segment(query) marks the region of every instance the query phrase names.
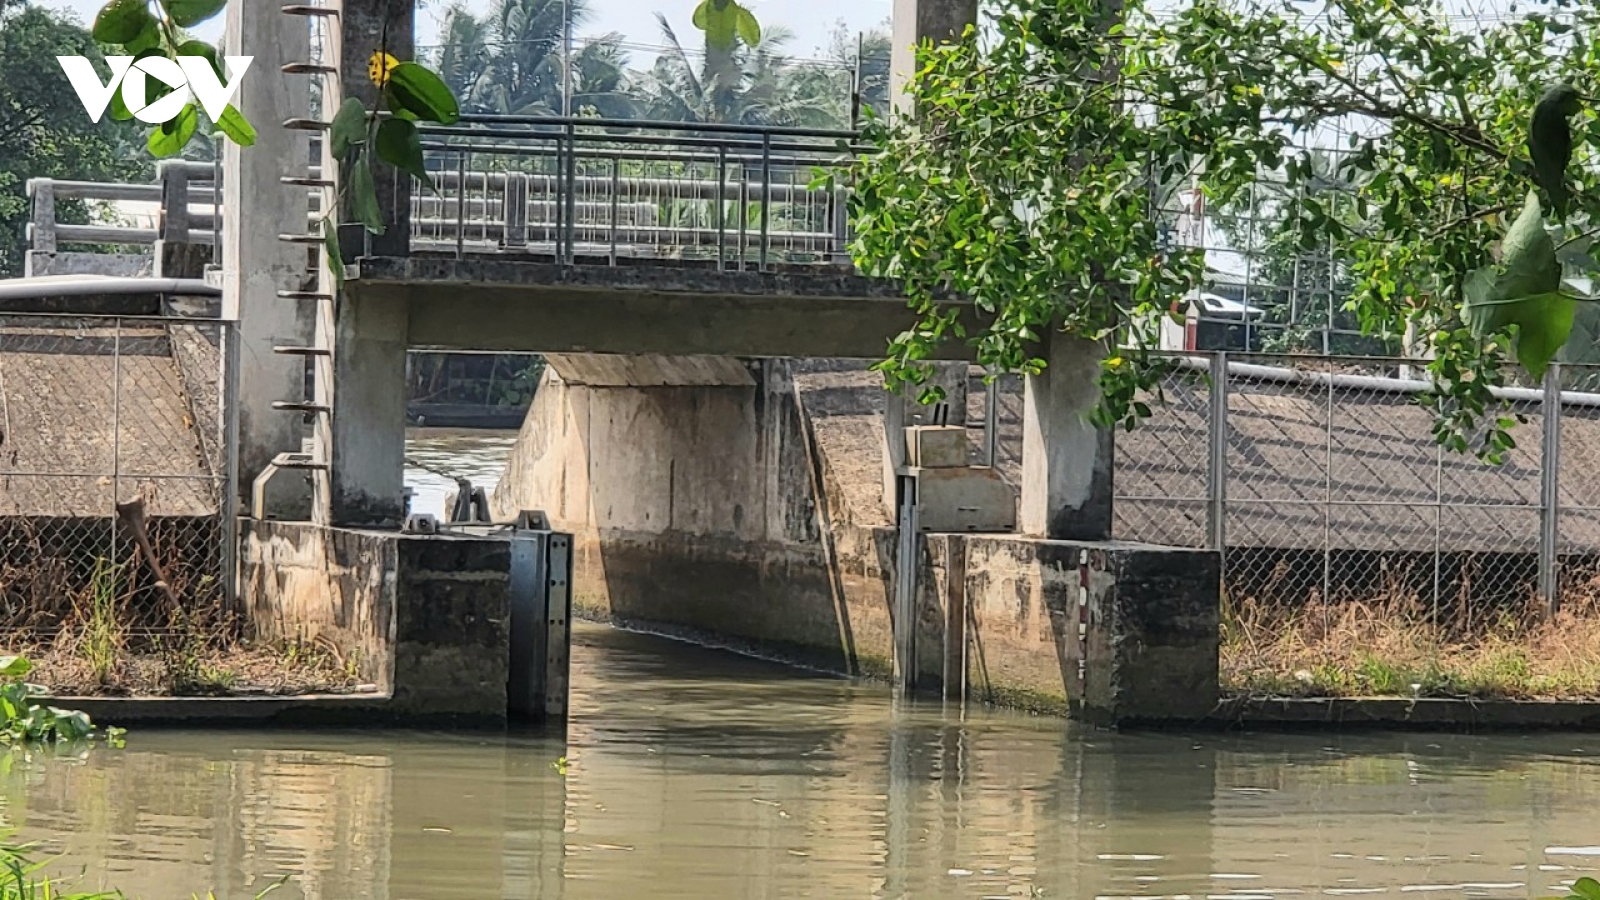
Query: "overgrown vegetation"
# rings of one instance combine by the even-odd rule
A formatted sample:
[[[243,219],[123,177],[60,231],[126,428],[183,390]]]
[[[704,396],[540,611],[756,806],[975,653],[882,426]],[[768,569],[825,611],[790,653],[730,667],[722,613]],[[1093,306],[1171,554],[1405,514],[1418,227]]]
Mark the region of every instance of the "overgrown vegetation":
[[[1546,616],[1548,606],[1530,595],[1525,602],[1507,608],[1441,611],[1401,583],[1369,600],[1312,601],[1297,607],[1245,597],[1227,597],[1224,609],[1221,658],[1222,685],[1225,693],[1312,697],[1388,696],[1493,699],[1600,699],[1600,574],[1587,579],[1571,578],[1556,616]]]
[[[878,151],[859,160],[853,196],[857,261],[870,272],[903,280],[922,321],[896,338],[881,369],[892,386],[924,383],[932,347],[945,340],[970,340],[981,363],[1003,372],[1037,372],[1043,367],[1035,342],[1056,329],[1098,344],[1102,355],[1100,424],[1133,426],[1150,411],[1137,397],[1156,386],[1172,364],[1158,354],[1160,319],[1204,278],[1203,252],[1169,247],[1163,222],[1173,190],[1199,185],[1213,209],[1233,202],[1264,173],[1278,173],[1293,197],[1293,235],[1303,249],[1323,248],[1350,266],[1349,308],[1366,332],[1389,339],[1411,326],[1428,338],[1438,441],[1498,461],[1514,442],[1490,389],[1507,381],[1518,362],[1535,376],[1566,343],[1579,304],[1590,308],[1589,251],[1600,209],[1594,141],[1600,126],[1581,98],[1593,95],[1600,50],[1588,37],[1600,16],[1595,6],[1551,0],[1480,21],[1454,15],[1443,4],[1408,0],[1331,0],[1312,15],[1291,0],[1242,6],[1218,0],[1196,0],[1172,12],[1138,0],[1109,6],[1096,0],[1001,0],[990,7],[992,30],[947,46],[922,48],[909,97],[918,114],[869,129]],[[1316,194],[1317,154],[1341,150],[1337,176],[1351,186],[1347,203]],[[970,297],[986,318],[971,335],[936,301],[948,290]],[[1575,343],[1592,351],[1592,330]]]
[[[70,711],[49,706],[41,699],[46,692],[44,688],[25,680],[33,670],[32,662],[20,656],[0,656],[0,744],[30,744],[48,741],[75,742],[90,740],[97,736],[93,723],[87,715],[79,711]],[[121,731],[110,728],[104,736],[114,742],[120,739]]]

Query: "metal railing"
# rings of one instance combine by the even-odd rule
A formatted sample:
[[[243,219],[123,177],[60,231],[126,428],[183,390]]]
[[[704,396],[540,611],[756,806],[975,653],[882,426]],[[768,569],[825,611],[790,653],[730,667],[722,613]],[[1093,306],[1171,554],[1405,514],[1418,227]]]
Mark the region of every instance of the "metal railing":
[[[457,253],[503,250],[551,255],[564,262],[635,257],[713,259],[723,265],[764,267],[772,263],[839,262],[846,260],[849,237],[845,186],[813,187],[819,173],[840,173],[850,153],[859,151],[852,132],[728,125],[692,125],[593,119],[469,115],[457,126],[425,129],[424,148],[435,174],[435,192],[419,185],[413,190],[411,235],[417,244],[453,244]]]
[[[779,263],[843,262],[848,260],[847,188],[812,187],[819,173],[840,173],[849,153],[857,152],[853,132],[541,117],[467,116],[458,126],[425,128],[423,148],[433,187],[414,181],[409,192],[408,233],[412,250],[428,252],[532,254],[567,262],[616,263],[625,258],[716,260],[720,265],[764,267]],[[161,166],[157,184],[112,184],[34,179],[27,183],[33,210],[29,231],[33,251],[54,254],[62,244],[147,246],[157,241],[216,243],[223,229],[219,174],[211,163],[174,162]],[[56,202],[68,198],[104,204],[126,201],[160,203],[157,228],[111,223],[59,224]],[[308,227],[320,219],[321,190],[285,186],[285,190],[306,190]],[[312,180],[322,177],[314,165],[307,173]]]
[[[1600,453],[1600,369],[1556,365],[1542,387],[1500,390],[1507,412],[1524,420],[1512,433],[1517,445],[1499,466],[1444,449],[1432,437],[1432,412],[1416,402],[1429,383],[1401,377],[1416,360],[1218,355],[1183,357],[1183,367],[1162,386],[1163,400],[1143,427],[1116,436],[1115,536],[1121,539],[1223,550],[1225,587],[1231,597],[1291,604],[1405,595],[1446,614],[1541,599],[1555,608],[1569,591],[1584,589],[1600,569],[1600,482],[1591,476]]]
[[[111,604],[130,635],[159,635],[183,622],[220,621],[232,605],[236,504],[232,427],[222,399],[234,333],[231,322],[195,318],[9,314],[0,315],[0,426],[6,438],[0,457],[0,628],[11,634],[49,635],[82,626],[96,603]]]

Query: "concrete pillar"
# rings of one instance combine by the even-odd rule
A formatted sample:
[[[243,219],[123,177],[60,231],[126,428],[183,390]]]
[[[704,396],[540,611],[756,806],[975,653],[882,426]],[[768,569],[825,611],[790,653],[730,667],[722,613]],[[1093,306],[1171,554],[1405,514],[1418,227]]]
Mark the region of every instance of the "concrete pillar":
[[[348,97],[361,99],[370,111],[378,105],[380,91],[370,78],[368,67],[371,56],[382,47],[401,61],[413,59],[415,0],[337,0],[341,9],[337,54],[340,71],[338,90],[324,102],[330,117]],[[348,259],[358,255],[405,256],[409,249],[411,177],[380,163],[374,171],[378,204],[387,226],[384,235],[373,235],[356,226],[341,227],[341,247]],[[357,223],[352,196],[345,196],[338,220],[342,223]],[[335,166],[324,144],[323,172],[335,172]]]
[[[307,176],[308,135],[281,127],[284,120],[310,114],[305,79],[278,74],[281,64],[309,59],[309,32],[306,19],[282,14],[277,3],[229,3],[225,42],[227,55],[253,55],[252,76],[243,79],[235,103],[257,129],[257,144],[245,149],[226,141],[224,155],[222,264],[224,316],[237,320],[239,344],[238,365],[239,487],[247,498],[252,482],[279,452],[301,452],[304,429],[301,415],[271,409],[274,401],[301,401],[305,396],[305,358],[273,353],[274,345],[307,346],[312,340],[313,310],[303,302],[278,298],[278,290],[308,290],[306,248],[278,241],[278,235],[305,232],[309,205],[306,191],[281,184],[280,176]]]
[[[1043,351],[1047,366],[1041,375],[1025,377],[1022,465],[1019,523],[1024,535],[1056,539],[1098,541],[1110,539],[1112,523],[1113,432],[1096,428],[1088,418],[1100,400],[1097,379],[1103,353],[1095,343],[1055,332],[1048,337]]]
[[[908,82],[915,69],[915,47],[925,40],[942,43],[958,39],[967,26],[977,22],[977,0],[894,0],[892,8],[890,98],[891,107],[898,111],[903,109],[903,95]]]
[[[332,389],[319,401],[332,406],[331,416],[320,417],[327,423],[323,448],[331,464],[326,493],[315,506],[322,523],[337,526],[395,527],[403,521],[405,508],[403,478],[405,446],[405,371],[408,340],[408,308],[403,301],[367,301],[356,303],[344,301],[334,331],[332,362]]]

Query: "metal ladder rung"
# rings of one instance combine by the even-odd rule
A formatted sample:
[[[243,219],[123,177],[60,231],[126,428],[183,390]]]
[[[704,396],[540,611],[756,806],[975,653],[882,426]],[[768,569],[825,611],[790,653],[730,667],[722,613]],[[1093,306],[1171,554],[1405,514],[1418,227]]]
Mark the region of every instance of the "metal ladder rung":
[[[299,401],[276,401],[271,404],[272,408],[279,411],[322,414],[331,412],[331,407],[323,404]]]
[[[333,188],[336,184],[331,180],[312,177],[294,176],[280,176],[280,183],[287,185],[300,186],[311,188]]]
[[[291,130],[314,131],[327,131],[330,127],[330,123],[316,119],[306,118],[292,118],[283,121],[283,128]]]
[[[278,239],[283,242],[288,243],[312,245],[316,245],[320,246],[324,241],[323,235],[319,234],[279,234]]]
[[[284,345],[273,346],[273,352],[282,355],[293,355],[327,357],[332,354],[327,348]]]
[[[279,290],[276,295],[280,299],[303,301],[330,301],[335,298],[330,294],[313,291]]]
[[[332,7],[302,4],[289,4],[281,6],[281,12],[285,15],[323,17],[336,17],[340,16],[340,10]]]
[[[292,62],[282,66],[281,70],[284,74],[327,75],[338,74],[339,70],[336,66],[306,62]]]
[[[292,453],[281,453],[274,457],[272,464],[282,469],[328,470],[329,466],[326,462],[316,460],[308,454]]]

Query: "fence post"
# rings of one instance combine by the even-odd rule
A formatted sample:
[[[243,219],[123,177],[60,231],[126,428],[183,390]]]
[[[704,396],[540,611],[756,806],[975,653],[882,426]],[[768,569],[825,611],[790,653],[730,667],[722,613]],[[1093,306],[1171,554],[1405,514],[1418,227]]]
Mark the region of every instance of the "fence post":
[[[1227,477],[1226,454],[1228,438],[1227,419],[1229,384],[1228,355],[1224,350],[1212,354],[1210,365],[1211,388],[1209,396],[1208,449],[1207,475],[1209,492],[1208,525],[1208,538],[1212,548],[1226,556],[1226,483]]]
[[[190,242],[189,187],[188,173],[184,161],[174,161],[163,164],[160,169],[161,190],[162,194],[160,236],[163,241],[175,243],[186,243]]]
[[[55,253],[57,249],[56,218],[55,200],[52,180],[39,178],[27,181],[27,188],[32,198],[32,250],[36,252]]]
[[[529,179],[525,173],[507,171],[505,187],[505,225],[503,237],[504,246],[508,249],[523,250],[528,243],[529,229]]]
[[[222,462],[223,468],[219,512],[221,516],[221,576],[226,607],[237,613],[243,612],[239,602],[239,571],[238,561],[241,537],[239,526],[239,393],[240,337],[237,319],[223,321],[219,324],[223,351],[220,357],[222,389],[219,393],[223,445]]]
[[[1539,543],[1539,592],[1546,605],[1548,615],[1554,616],[1559,606],[1559,588],[1558,555],[1560,506],[1559,497],[1560,439],[1562,411],[1561,380],[1561,364],[1553,363],[1547,370],[1544,378],[1542,411],[1543,415],[1541,483],[1541,515]]]

